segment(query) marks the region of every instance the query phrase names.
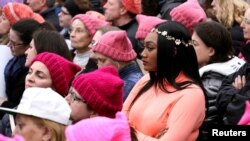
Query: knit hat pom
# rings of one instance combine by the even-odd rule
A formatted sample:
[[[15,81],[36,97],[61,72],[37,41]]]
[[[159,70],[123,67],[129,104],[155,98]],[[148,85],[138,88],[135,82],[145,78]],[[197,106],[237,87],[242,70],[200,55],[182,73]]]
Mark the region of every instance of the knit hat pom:
[[[126,62],[134,60],[136,58],[136,54],[128,37],[125,31],[109,31],[103,35],[95,45],[93,45],[92,50],[92,51],[100,53],[113,59],[119,61]]]
[[[166,20],[161,19],[157,17],[152,16],[148,16],[139,14],[136,16],[136,20],[137,20],[139,25],[136,33],[136,39],[145,39],[145,38],[147,35],[151,30],[153,28],[158,24],[165,22]]]
[[[193,32],[193,29],[195,25],[201,22],[206,20],[207,17],[205,12],[201,6],[200,5],[198,1],[199,0],[189,0],[171,10],[170,14],[172,18],[172,20],[179,22],[185,26],[189,31],[192,35]]]
[[[116,112],[121,110],[123,101],[122,102],[123,94],[123,89],[124,81],[120,79],[118,74],[118,70],[112,66],[107,66],[109,67],[104,67],[92,72],[84,74],[82,74],[76,77],[72,83],[72,86],[86,102],[91,108],[101,116],[105,116],[113,118],[114,117]]]

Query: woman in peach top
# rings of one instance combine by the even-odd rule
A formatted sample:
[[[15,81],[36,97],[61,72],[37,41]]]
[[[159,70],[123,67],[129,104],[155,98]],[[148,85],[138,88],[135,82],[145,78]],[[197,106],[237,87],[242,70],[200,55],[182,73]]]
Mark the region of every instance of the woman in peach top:
[[[149,72],[140,80],[137,83],[130,93],[125,102],[122,110],[127,114],[130,124],[136,131],[138,140],[143,141],[159,140],[166,141],[192,141],[196,140],[199,134],[199,128],[204,120],[206,108],[206,100],[201,80],[200,79],[198,71],[198,66],[195,52],[193,47],[190,42],[191,38],[186,28],[177,22],[169,21],[158,25],[149,33],[145,39],[143,52],[141,53],[144,69]]]

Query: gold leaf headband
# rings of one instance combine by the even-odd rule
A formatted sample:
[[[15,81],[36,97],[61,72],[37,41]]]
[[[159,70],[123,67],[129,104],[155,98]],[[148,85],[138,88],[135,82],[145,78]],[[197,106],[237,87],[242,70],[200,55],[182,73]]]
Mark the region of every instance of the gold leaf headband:
[[[168,36],[168,32],[166,31],[162,31],[162,32],[155,28],[154,28],[150,31],[152,32],[156,32],[156,33],[161,35],[165,37],[166,37],[167,40],[173,40],[174,41],[176,45],[180,45],[181,43],[187,47],[190,45],[192,45],[190,40],[188,43],[186,43],[183,41],[179,39],[176,39],[176,38],[169,35]]]

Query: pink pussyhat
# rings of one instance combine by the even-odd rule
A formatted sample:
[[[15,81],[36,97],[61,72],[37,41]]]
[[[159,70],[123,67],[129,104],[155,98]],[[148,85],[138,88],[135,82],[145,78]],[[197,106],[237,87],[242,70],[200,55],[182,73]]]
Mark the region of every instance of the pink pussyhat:
[[[124,113],[119,112],[116,114],[116,118],[112,119],[113,118],[101,117],[96,117],[82,120],[74,125],[71,125],[67,127],[65,133],[67,141],[131,141],[130,130],[129,124],[127,119]]]
[[[9,137],[3,136],[1,133],[0,135],[0,141],[25,141],[24,138],[18,135],[16,135],[13,137]]]

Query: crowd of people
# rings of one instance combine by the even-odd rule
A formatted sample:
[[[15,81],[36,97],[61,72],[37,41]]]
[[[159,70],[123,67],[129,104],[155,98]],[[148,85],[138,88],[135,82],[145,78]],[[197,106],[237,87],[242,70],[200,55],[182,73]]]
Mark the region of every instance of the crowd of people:
[[[157,141],[206,141],[210,139],[210,131],[214,126],[236,125],[250,125],[250,77],[248,73],[250,66],[250,2],[246,0],[107,0],[0,0],[0,7],[0,76],[0,141],[101,141]]]

